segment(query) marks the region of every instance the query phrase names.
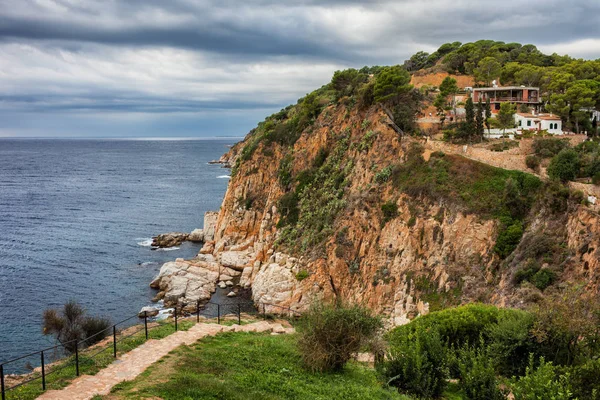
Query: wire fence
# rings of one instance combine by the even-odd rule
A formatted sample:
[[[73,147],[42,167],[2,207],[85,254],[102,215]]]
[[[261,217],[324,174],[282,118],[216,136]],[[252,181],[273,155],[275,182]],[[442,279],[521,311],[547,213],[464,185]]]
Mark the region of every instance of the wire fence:
[[[263,302],[257,303],[252,302],[218,303],[209,302],[205,303],[198,301],[195,305],[196,310],[192,313],[183,313],[175,306],[171,320],[167,319],[165,323],[161,324],[154,323],[155,319],[149,316],[146,310],[143,315],[137,314],[122,320],[81,340],[76,339],[43,349],[0,363],[0,386],[1,400],[6,400],[7,393],[35,381],[40,381],[42,391],[47,390],[47,377],[71,367],[75,366],[74,377],[80,375],[80,367],[88,364],[104,353],[116,359],[118,355],[119,344],[143,331],[145,336],[140,336],[143,341],[149,340],[149,331],[156,328],[172,324],[175,332],[179,330],[179,321],[181,317],[196,315],[196,322],[200,322],[201,318],[216,318],[219,325],[225,319],[237,319],[237,323],[241,324],[242,314],[254,315],[265,319],[278,317],[291,318],[297,318],[301,313],[290,308]],[[28,374],[18,374],[6,375],[11,368],[16,371],[26,369],[33,370]],[[31,367],[39,363],[39,368]],[[132,329],[135,325],[139,329]],[[186,309],[191,309],[187,304]]]

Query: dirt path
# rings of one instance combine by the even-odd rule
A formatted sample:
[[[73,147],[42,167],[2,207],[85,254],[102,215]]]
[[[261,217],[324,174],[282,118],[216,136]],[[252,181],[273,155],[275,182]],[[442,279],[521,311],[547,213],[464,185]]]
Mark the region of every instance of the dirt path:
[[[107,395],[115,384],[125,381],[132,380],[140,374],[148,367],[182,344],[189,345],[206,336],[210,336],[225,331],[265,332],[270,331],[285,333],[291,330],[282,328],[281,324],[260,321],[251,324],[240,326],[236,325],[228,327],[222,325],[201,323],[195,325],[187,331],[180,331],[159,340],[151,340],[123,355],[109,366],[93,376],[83,375],[76,379],[68,386],[60,390],[49,390],[37,398],[43,400],[89,400],[95,395]]]

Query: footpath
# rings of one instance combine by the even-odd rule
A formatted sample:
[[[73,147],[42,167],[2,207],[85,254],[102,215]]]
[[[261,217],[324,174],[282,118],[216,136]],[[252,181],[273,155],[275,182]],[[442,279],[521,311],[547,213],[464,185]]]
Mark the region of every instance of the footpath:
[[[124,381],[133,380],[151,365],[156,362],[176,348],[182,345],[190,345],[204,337],[228,331],[290,333],[294,328],[283,328],[281,324],[273,322],[261,321],[245,325],[224,326],[211,323],[199,323],[186,331],[179,331],[159,340],[150,340],[122,356],[110,365],[93,376],[83,374],[66,387],[60,390],[49,390],[37,398],[41,400],[87,400],[96,395],[107,395],[114,386]]]

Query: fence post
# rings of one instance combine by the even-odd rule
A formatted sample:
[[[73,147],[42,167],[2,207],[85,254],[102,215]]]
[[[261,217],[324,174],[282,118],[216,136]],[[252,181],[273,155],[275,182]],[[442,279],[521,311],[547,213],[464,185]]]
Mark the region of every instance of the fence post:
[[[144,311],[144,319],[145,335],[146,340],[148,340],[148,333],[147,316],[147,311]]]
[[[241,325],[241,305],[242,304],[238,303],[238,325]]]
[[[113,325],[113,355],[115,359],[117,356],[117,350],[116,333],[116,325]]]
[[[42,388],[44,392],[46,389],[45,370],[45,364],[44,355],[44,351],[41,351],[41,364],[42,382]]]
[[[220,304],[217,304],[218,318],[218,324],[220,324]]]
[[[178,319],[177,306],[175,306],[174,311],[175,328],[175,331],[179,330],[178,329]]]
[[[5,395],[5,389],[4,374],[4,370],[3,365],[0,365],[0,386],[1,398],[2,400],[6,400]]]
[[[266,320],[266,305],[265,303],[261,304],[263,305],[263,319]]]
[[[79,359],[78,348],[78,344],[79,344],[77,340],[76,341],[75,353],[76,371],[76,376],[78,376],[80,375],[79,368]]]
[[[198,300],[197,303],[197,323],[199,323],[200,309],[200,300]]]

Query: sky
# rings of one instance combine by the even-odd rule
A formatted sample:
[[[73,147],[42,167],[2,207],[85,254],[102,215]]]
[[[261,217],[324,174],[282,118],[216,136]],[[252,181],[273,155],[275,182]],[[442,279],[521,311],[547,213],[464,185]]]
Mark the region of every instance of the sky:
[[[600,0],[541,0],[489,2],[458,0],[375,0],[371,1],[343,0],[322,1],[308,0],[0,0],[0,137],[200,137],[243,136],[261,120],[329,81],[335,70],[366,65],[399,65],[417,51],[434,51],[443,43],[457,41],[466,42],[485,39],[534,44],[546,53],[568,54],[576,58],[600,59]]]

